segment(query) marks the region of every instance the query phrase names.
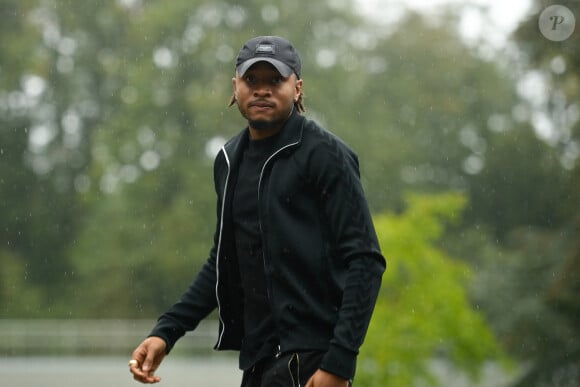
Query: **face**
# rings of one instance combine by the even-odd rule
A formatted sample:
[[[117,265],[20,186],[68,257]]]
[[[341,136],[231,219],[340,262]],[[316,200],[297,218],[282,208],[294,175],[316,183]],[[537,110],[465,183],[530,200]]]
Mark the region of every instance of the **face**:
[[[264,138],[274,134],[281,129],[291,113],[294,105],[300,94],[302,86],[302,80],[297,79],[295,73],[285,79],[271,64],[264,62],[257,62],[241,77],[237,74],[233,80],[234,94],[240,112],[249,121],[250,135],[255,139]]]

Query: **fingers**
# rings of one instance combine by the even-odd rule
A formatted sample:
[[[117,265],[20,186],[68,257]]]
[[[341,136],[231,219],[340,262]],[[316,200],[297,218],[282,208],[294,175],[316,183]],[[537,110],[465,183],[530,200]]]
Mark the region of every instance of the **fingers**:
[[[142,383],[151,384],[160,382],[161,378],[155,375],[155,372],[165,355],[166,344],[162,339],[155,337],[151,337],[147,339],[133,352],[132,359],[129,363],[129,370],[133,375],[134,379]]]
[[[314,374],[310,377],[305,385],[305,387],[315,387],[314,378],[315,380],[316,371],[315,374]]]
[[[327,372],[321,369],[319,369],[312,375],[304,387],[349,387],[349,381],[341,378],[333,374]]]
[[[141,367],[139,363],[135,360],[131,360],[129,364],[129,371],[133,374],[133,378],[137,381],[147,384],[159,383],[162,379],[158,376],[154,375],[154,369],[146,370]]]

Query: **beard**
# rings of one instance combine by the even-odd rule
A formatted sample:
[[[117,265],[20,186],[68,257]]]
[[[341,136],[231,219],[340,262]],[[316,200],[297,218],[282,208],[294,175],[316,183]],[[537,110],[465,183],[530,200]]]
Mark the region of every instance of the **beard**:
[[[275,120],[268,121],[264,120],[248,120],[249,126],[254,129],[258,131],[266,131],[279,126],[282,122],[283,121]]]

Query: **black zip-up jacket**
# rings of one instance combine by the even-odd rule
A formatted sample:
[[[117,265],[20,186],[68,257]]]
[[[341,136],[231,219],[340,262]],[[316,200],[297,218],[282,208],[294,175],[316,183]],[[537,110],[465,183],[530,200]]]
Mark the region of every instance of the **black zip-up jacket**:
[[[370,214],[360,181],[357,156],[340,139],[294,111],[278,137],[276,149],[265,163],[260,175],[258,190],[259,215],[268,295],[279,338],[281,352],[296,350],[321,350],[326,352],[320,368],[347,379],[354,377],[357,354],[366,333],[386,265],[381,253]],[[160,317],[150,336],[159,336],[167,342],[169,352],[177,340],[188,331],[195,329],[199,322],[217,307],[219,316],[219,335],[215,350],[239,350],[244,337],[243,314],[243,297],[236,254],[231,207],[238,168],[249,133],[247,128],[226,144],[217,155],[214,166],[214,180],[218,201],[217,215],[218,219],[213,246],[208,260],[191,285],[176,304]]]

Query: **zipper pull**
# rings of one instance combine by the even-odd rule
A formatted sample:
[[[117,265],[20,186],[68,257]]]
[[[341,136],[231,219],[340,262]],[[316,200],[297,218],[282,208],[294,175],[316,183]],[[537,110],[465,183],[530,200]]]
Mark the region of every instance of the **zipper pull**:
[[[281,356],[282,352],[281,353],[281,348],[280,343],[277,347],[277,353],[275,354],[275,358],[277,359]]]

